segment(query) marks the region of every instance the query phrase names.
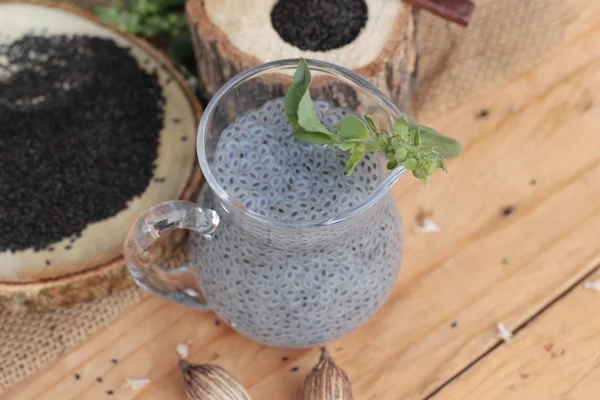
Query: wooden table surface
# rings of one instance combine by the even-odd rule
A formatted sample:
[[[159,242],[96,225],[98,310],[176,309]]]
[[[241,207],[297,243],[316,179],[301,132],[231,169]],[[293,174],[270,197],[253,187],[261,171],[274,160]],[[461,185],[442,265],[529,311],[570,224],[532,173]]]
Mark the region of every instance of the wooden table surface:
[[[446,400],[453,399],[493,400],[516,399],[599,399],[600,389],[600,293],[583,287],[585,282],[600,278],[600,35],[600,2],[596,0],[575,0],[579,12],[564,16],[569,20],[568,32],[556,54],[533,70],[449,114],[421,121],[461,139],[466,150],[462,157],[449,163],[450,175],[437,175],[426,190],[413,179],[403,179],[393,190],[406,224],[406,248],[402,271],[393,295],[370,322],[350,335],[328,345],[338,364],[348,372],[358,399]],[[150,295],[107,327],[45,369],[5,393],[0,400],[133,399],[185,399],[183,384],[177,366],[176,344],[191,339],[190,362],[215,362],[226,368],[246,386],[254,399],[298,399],[302,380],[318,358],[318,350],[288,350],[268,348],[245,339],[215,319],[212,313],[195,312]],[[441,228],[441,233],[413,234],[414,218],[420,208],[433,211],[433,219]],[[122,388],[124,378],[151,377],[152,383],[140,392]],[[497,336],[496,323],[502,322],[515,333],[513,344],[504,344]],[[476,117],[482,109],[488,110],[487,117]],[[505,256],[513,262],[503,263]]]

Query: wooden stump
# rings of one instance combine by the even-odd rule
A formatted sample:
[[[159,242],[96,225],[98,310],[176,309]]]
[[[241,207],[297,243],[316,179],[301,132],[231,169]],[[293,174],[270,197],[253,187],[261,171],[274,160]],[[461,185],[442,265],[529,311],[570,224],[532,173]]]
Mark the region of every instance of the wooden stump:
[[[126,270],[122,252],[122,246],[129,227],[141,212],[158,202],[179,198],[188,200],[195,199],[203,179],[197,161],[194,143],[197,125],[202,109],[196,98],[188,87],[185,79],[163,54],[141,39],[116,30],[103,24],[93,15],[63,3],[48,3],[29,0],[0,0],[0,39],[18,37],[32,30],[46,29],[44,34],[78,34],[112,39],[120,45],[131,49],[131,53],[142,67],[157,74],[165,99],[163,128],[160,133],[160,142],[154,175],[145,192],[129,202],[127,208],[112,217],[89,224],[74,244],[67,238],[52,245],[53,250],[44,249],[36,252],[31,248],[16,252],[5,251],[0,253],[0,308],[16,312],[49,310],[98,299],[134,284]],[[165,248],[179,239],[173,236],[173,242],[164,242]],[[53,260],[51,267],[44,260]],[[65,246],[74,246],[68,252]]]
[[[368,12],[365,25],[351,42],[341,47],[325,51],[302,50],[283,40],[272,24],[272,11],[279,0],[190,0],[187,4],[187,12],[193,39],[199,75],[208,95],[212,95],[231,78],[242,71],[263,63],[280,59],[303,57],[326,61],[346,67],[367,79],[395,102],[403,112],[410,113],[411,99],[415,88],[417,71],[417,11],[400,0],[365,0]],[[326,4],[327,0],[314,3]],[[309,2],[294,0],[300,4]],[[322,89],[328,92],[329,86]]]

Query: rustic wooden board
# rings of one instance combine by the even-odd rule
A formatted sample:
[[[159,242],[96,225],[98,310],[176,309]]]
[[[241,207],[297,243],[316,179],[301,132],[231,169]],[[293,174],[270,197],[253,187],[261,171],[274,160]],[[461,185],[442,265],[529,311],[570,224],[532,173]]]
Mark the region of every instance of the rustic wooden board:
[[[161,148],[159,157],[167,167],[155,170],[155,176],[169,177],[169,186],[149,183],[147,193],[152,193],[152,198],[168,198],[169,192],[173,198],[191,199],[197,194],[202,180],[194,149],[195,130],[202,112],[202,107],[188,86],[186,80],[167,57],[144,40],[117,30],[103,23],[95,16],[76,7],[62,3],[51,3],[34,0],[0,0],[0,6],[13,6],[12,12],[19,16],[25,14],[30,18],[15,24],[22,29],[51,27],[62,33],[74,33],[113,38],[131,47],[140,64],[148,60],[147,68],[157,68],[165,96],[170,100],[165,110],[165,127],[161,135]],[[31,281],[5,280],[5,276],[0,277],[0,308],[14,312],[45,311],[99,299],[133,285],[133,281],[129,277],[122,254],[122,241],[119,237],[125,237],[130,221],[126,218],[128,211],[135,218],[136,209],[141,210],[152,204],[147,195],[141,196],[117,217],[94,223],[95,229],[91,234],[88,226],[84,237],[87,243],[78,248],[86,257],[75,257],[61,264],[56,264],[35,279],[24,273]],[[14,257],[21,263],[31,262],[34,267],[33,258],[45,259],[45,255],[31,252],[27,255],[22,253]],[[181,131],[190,136],[189,147],[183,152],[178,146],[181,142],[180,135]],[[176,128],[168,125],[173,114],[181,119]],[[111,237],[109,241],[102,241],[98,236]],[[5,275],[10,268],[3,264]],[[61,26],[57,21],[70,22]],[[35,18],[30,15],[35,10]],[[46,16],[42,22],[40,16]],[[12,33],[9,26],[6,31]],[[18,14],[14,10],[22,10]]]
[[[583,12],[564,16],[570,20],[569,34],[557,54],[543,65],[477,101],[427,123],[462,139],[466,150],[463,158],[449,163],[450,175],[436,177],[426,190],[413,180],[405,179],[394,189],[406,226],[406,250],[404,267],[393,295],[374,319],[357,331],[329,345],[330,351],[352,379],[357,399],[422,399],[436,392],[443,385],[497,346],[496,323],[502,320],[511,330],[527,322],[600,264],[600,204],[600,134],[600,4],[594,0],[577,1]],[[255,399],[298,399],[300,385],[308,369],[316,362],[318,350],[275,350],[250,342],[216,321],[212,314],[191,311],[151,296],[94,337],[47,368],[6,393],[1,400],[106,399],[106,390],[114,390],[113,399],[184,399],[182,381],[177,370],[175,346],[187,339],[193,340],[189,360],[195,362],[217,362],[242,381]],[[441,234],[412,234],[413,219],[420,206],[434,211],[433,220],[442,228]],[[138,393],[120,387],[125,377],[152,377],[152,384]],[[488,109],[488,117],[476,118],[481,109]],[[511,257],[512,265],[503,265],[502,258]],[[503,212],[510,205],[514,211],[505,217]]]
[[[598,399],[600,387],[600,371],[598,361],[600,357],[600,318],[597,313],[600,306],[600,293],[585,288],[580,284],[537,319],[515,334],[513,343],[501,346],[472,369],[468,371],[443,389],[433,400],[456,399],[466,400],[483,399],[489,400],[510,399],[566,399],[571,400]],[[589,280],[600,279],[600,268],[590,276]]]

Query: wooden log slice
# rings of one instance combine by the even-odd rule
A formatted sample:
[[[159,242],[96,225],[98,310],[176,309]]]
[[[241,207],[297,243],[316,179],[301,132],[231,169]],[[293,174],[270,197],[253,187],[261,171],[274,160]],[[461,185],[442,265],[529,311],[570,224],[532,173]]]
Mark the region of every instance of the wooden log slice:
[[[402,111],[410,113],[411,99],[415,88],[417,71],[417,11],[399,0],[359,0],[366,5],[366,21],[364,26],[353,40],[343,46],[322,51],[303,50],[283,39],[274,26],[272,14],[275,7],[282,7],[282,3],[296,2],[296,9],[300,6],[300,15],[290,19],[289,23],[310,24],[310,18],[302,18],[302,7],[333,7],[333,3],[345,3],[339,0],[322,0],[318,1],[298,0],[190,0],[187,4],[187,13],[193,38],[199,76],[210,97],[232,77],[244,70],[266,62],[282,59],[302,57],[322,60],[343,66],[366,78],[397,104]],[[322,92],[337,91],[330,87],[330,82],[322,81]],[[278,21],[279,31],[283,30],[287,21]],[[325,40],[317,40],[315,47],[323,48]],[[340,16],[339,29],[343,31],[344,20]],[[353,93],[337,93],[342,97]],[[332,33],[325,29],[324,36]],[[329,35],[334,42],[338,37]],[[342,103],[351,103],[352,101],[340,101]],[[306,43],[301,43],[301,47],[306,47]],[[315,15],[314,11],[305,14]]]
[[[127,203],[127,207],[110,218],[89,224],[76,240],[67,238],[52,245],[53,250],[44,249],[37,251],[30,249],[14,252],[8,251],[0,252],[0,307],[14,311],[45,310],[100,298],[132,284],[124,265],[122,247],[128,228],[138,215],[150,206],[165,200],[178,198],[193,199],[200,185],[201,176],[196,157],[195,146],[196,129],[202,108],[189,89],[185,80],[166,57],[144,41],[104,25],[94,16],[69,5],[57,3],[17,2],[0,0],[0,38],[9,36],[9,40],[31,31],[42,31],[46,34],[77,34],[110,38],[122,46],[128,47],[140,66],[149,71],[156,71],[165,98],[163,128],[159,135],[159,144],[153,177],[144,192]],[[46,260],[52,260],[48,266]]]

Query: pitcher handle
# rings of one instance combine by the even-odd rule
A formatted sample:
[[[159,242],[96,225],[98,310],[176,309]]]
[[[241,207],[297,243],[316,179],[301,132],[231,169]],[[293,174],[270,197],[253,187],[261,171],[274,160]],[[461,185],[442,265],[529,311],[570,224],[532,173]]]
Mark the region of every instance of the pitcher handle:
[[[219,215],[213,210],[200,208],[193,202],[176,200],[164,202],[152,207],[139,217],[130,229],[124,245],[124,255],[127,267],[137,285],[152,293],[196,309],[205,310],[209,308],[203,296],[202,291],[194,273],[193,266],[189,265],[171,269],[164,268],[150,261],[150,249],[153,243],[162,236],[177,229],[188,229],[209,237],[216,229],[219,223]]]

